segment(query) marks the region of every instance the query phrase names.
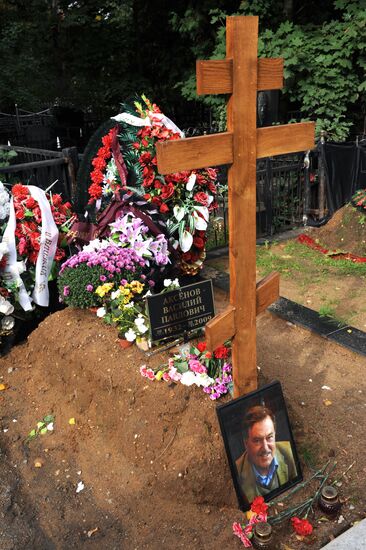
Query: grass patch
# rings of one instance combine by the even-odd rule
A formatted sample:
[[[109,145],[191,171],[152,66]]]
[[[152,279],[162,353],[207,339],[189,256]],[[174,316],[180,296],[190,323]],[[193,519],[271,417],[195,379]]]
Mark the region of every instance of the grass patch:
[[[278,248],[275,244],[269,245],[257,246],[257,267],[262,275],[266,275],[272,271],[277,271],[285,277],[292,277],[301,273],[301,279],[307,279],[308,277],[314,282],[324,281],[328,275],[350,276],[366,278],[366,264],[360,263],[355,263],[348,260],[336,260],[323,254],[313,250],[295,241],[290,241],[282,248]]]

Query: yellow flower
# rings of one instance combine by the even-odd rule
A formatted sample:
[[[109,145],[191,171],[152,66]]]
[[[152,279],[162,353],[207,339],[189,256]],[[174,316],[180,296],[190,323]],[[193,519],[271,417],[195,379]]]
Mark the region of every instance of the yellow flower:
[[[98,296],[103,297],[113,288],[114,284],[115,283],[105,283],[102,285],[98,286],[95,292]]]
[[[163,372],[162,371],[158,371],[155,376],[155,378],[159,381],[161,380],[163,376]]]
[[[144,283],[143,285],[140,281],[137,281],[135,280],[131,282],[131,288],[133,292],[139,294],[143,291],[144,287]]]

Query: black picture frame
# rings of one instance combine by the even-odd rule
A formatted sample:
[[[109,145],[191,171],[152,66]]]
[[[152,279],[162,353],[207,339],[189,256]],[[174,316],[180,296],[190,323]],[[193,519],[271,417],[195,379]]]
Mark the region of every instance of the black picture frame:
[[[228,403],[218,406],[216,410],[224,443],[230,469],[240,509],[246,511],[250,509],[250,505],[254,497],[262,494],[266,502],[271,500],[299,482],[303,479],[302,472],[288,415],[287,409],[280,382],[276,380],[255,391],[233,400]],[[265,407],[274,413],[276,426],[275,431],[275,447],[271,447],[270,451],[264,449],[263,453],[267,452],[269,457],[274,453],[279,464],[272,482],[273,489],[269,488],[262,488],[255,480],[252,464],[248,456],[248,452],[245,447],[243,427],[245,414],[254,406]],[[251,441],[248,436],[249,455]]]

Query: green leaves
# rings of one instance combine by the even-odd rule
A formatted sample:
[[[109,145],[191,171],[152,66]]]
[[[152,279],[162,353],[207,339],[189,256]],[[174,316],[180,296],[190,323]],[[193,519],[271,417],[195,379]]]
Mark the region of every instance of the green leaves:
[[[26,443],[36,438],[40,435],[44,435],[48,433],[49,432],[53,431],[53,423],[55,419],[54,415],[49,414],[49,415],[44,416],[42,420],[37,422],[36,427],[36,428],[31,430],[28,435],[26,439]]]

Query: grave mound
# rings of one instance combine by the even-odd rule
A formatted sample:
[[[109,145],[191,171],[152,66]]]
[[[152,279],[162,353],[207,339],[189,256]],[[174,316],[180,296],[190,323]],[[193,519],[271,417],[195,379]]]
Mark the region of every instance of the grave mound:
[[[320,228],[313,228],[309,230],[309,234],[313,239],[317,239],[321,245],[328,249],[334,249],[352,253],[362,257],[366,256],[366,224],[365,213],[361,212],[348,204],[337,211],[328,222],[327,224]]]
[[[139,366],[146,363],[152,366],[167,362],[166,352],[149,358],[134,346],[121,350],[114,331],[89,312],[68,308],[48,316],[25,342],[0,359],[0,372],[6,388],[0,395],[2,401],[0,470],[2,523],[1,548],[83,548],[159,549],[164,548],[227,548],[241,545],[232,535],[232,522],[244,518],[238,509],[215,412],[216,404],[208,399],[201,389],[150,381],[140,376]],[[363,358],[266,314],[258,317],[258,360],[260,385],[274,379],[281,379],[306,478],[312,471],[306,464],[322,466],[329,460],[338,462],[334,478],[340,476],[342,495],[345,501],[342,511],[344,521],[320,523],[311,516],[316,529],[310,547],[315,550],[363,514],[366,491],[362,461],[357,460],[361,452],[363,424],[354,422],[356,411],[364,411]],[[48,414],[55,415],[54,430],[25,444],[25,437]],[[282,541],[295,550],[303,549],[304,543],[296,539],[289,525],[285,524],[278,532]],[[218,310],[227,304],[227,295],[217,292]],[[80,481],[85,487],[76,493]]]

